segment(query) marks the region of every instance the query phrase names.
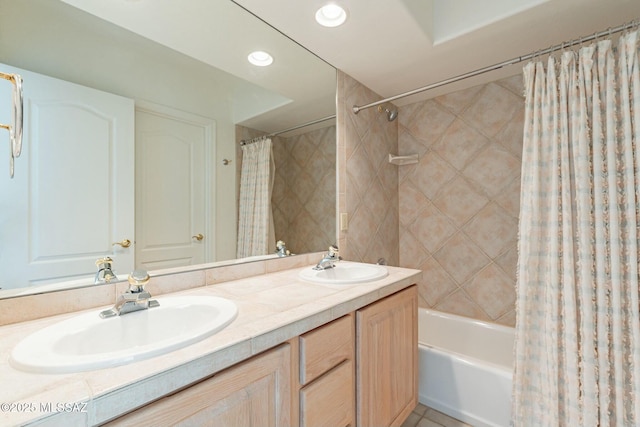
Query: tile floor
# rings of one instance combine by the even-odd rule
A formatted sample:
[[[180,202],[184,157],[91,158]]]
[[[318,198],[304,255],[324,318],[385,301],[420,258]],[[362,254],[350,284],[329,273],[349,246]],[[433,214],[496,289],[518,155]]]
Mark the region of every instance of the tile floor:
[[[419,403],[412,413],[402,425],[401,427],[472,427],[470,425],[448,416],[436,410],[420,404]]]

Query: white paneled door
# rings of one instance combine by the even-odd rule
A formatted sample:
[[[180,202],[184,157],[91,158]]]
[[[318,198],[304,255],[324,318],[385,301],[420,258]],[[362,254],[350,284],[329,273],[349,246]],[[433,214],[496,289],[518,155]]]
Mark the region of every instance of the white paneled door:
[[[136,108],[136,265],[150,270],[204,263],[213,243],[210,192],[210,180],[212,165],[211,161],[213,122],[203,118],[163,107]]]
[[[24,143],[22,156],[16,160],[16,174],[13,180],[8,179],[7,165],[2,165],[0,181],[0,285],[3,289],[95,275],[97,258],[112,256],[116,273],[126,275],[134,266],[134,246],[124,247],[114,243],[134,240],[134,104],[133,100],[0,64],[2,72],[22,74],[24,82]],[[10,123],[11,87],[7,84],[0,87],[0,123]],[[8,166],[9,148],[5,145],[5,162]]]

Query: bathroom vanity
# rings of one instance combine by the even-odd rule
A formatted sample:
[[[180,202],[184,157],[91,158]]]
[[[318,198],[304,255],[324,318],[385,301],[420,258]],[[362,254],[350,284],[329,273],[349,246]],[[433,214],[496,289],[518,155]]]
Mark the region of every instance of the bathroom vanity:
[[[117,425],[156,426],[161,425],[296,426],[399,426],[417,405],[417,292],[415,284],[421,273],[416,270],[388,267],[389,275],[379,280],[357,284],[341,285],[307,283],[298,278],[301,267],[189,289],[171,295],[212,295],[230,299],[238,305],[238,317],[225,329],[199,342],[157,357],[106,369],[66,374],[34,374],[15,370],[3,356],[0,366],[0,376],[11,385],[0,390],[0,401],[34,405],[31,413],[3,411],[0,415],[1,425]],[[2,355],[7,355],[20,338],[51,323],[78,314],[74,313],[0,327]],[[47,404],[83,404],[85,411],[41,411]]]

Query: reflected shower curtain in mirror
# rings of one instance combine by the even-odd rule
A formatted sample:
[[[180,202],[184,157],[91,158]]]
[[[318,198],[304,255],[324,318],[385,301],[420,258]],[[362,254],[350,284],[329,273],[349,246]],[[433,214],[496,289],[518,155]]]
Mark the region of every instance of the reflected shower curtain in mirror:
[[[528,63],[524,69],[526,105],[520,215],[516,337],[516,362],[514,380],[513,425],[520,426],[640,426],[640,328],[638,274],[638,245],[640,241],[640,161],[637,144],[640,140],[640,75],[638,59],[638,31],[620,36],[616,48],[612,40],[604,40],[574,52],[563,52],[559,59],[550,57],[546,68],[542,62]]]
[[[269,241],[276,241],[270,236],[273,232],[273,222],[271,204],[271,196],[273,185],[273,172],[275,168],[273,161],[272,148],[272,140],[268,138],[262,138],[242,146],[242,159],[239,207],[239,215],[237,253],[237,259],[257,255],[264,255],[269,253]]]

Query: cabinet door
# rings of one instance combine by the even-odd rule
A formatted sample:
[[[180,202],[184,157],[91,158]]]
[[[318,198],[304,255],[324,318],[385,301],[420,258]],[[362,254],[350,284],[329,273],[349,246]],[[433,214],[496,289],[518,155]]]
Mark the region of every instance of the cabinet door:
[[[356,317],[357,333],[357,422],[359,426],[400,426],[417,404],[417,287],[413,286],[357,311]]]
[[[161,399],[113,421],[108,426],[154,426],[168,426],[263,427],[291,425],[291,384],[290,377],[291,345],[285,344],[228,369],[184,390]]]

